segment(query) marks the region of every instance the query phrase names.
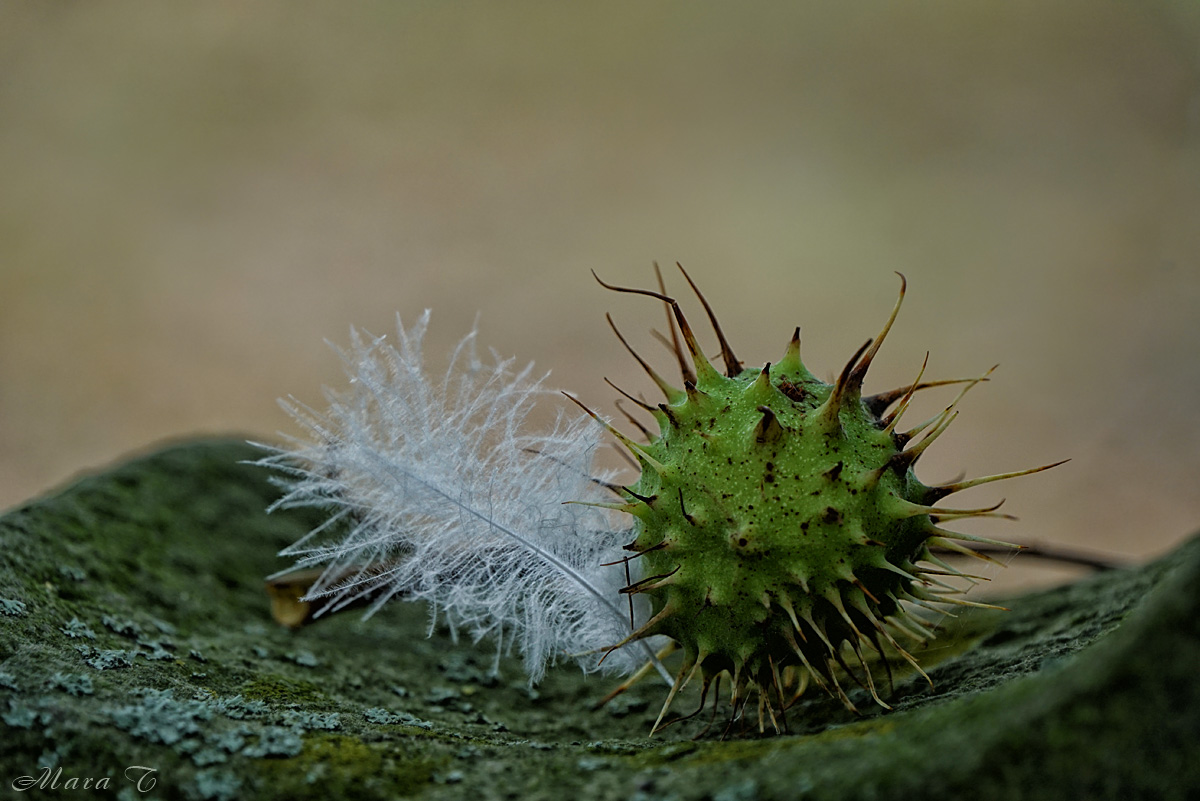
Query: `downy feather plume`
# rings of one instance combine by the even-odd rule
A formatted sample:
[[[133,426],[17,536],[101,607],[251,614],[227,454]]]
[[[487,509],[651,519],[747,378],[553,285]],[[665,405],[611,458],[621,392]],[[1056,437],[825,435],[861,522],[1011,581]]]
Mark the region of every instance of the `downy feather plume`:
[[[297,559],[296,567],[325,566],[308,597],[326,599],[330,611],[369,594],[372,612],[394,596],[430,602],[433,617],[478,639],[490,636],[497,644],[497,656],[517,651],[523,656],[531,681],[539,681],[548,665],[567,655],[591,671],[601,662],[602,650],[628,637],[631,612],[618,591],[627,582],[624,569],[603,565],[621,560],[621,544],[630,534],[612,522],[606,509],[568,501],[599,502],[607,499],[592,461],[602,433],[589,419],[569,419],[562,411],[548,432],[529,433],[527,419],[536,402],[554,394],[532,375],[532,363],[521,370],[492,351],[490,362],[478,358],[474,331],[459,343],[441,380],[427,373],[422,352],[429,311],[407,330],[398,318],[396,344],[352,330],[350,349],[340,352],[350,383],[344,391],[325,390],[330,408],[322,414],[292,399],[280,403],[307,431],[309,439],[288,438],[292,447],[277,448],[258,463],[284,471],[286,494],[271,508],[320,507],[332,511],[329,521],[280,553]],[[603,668],[628,672],[647,660],[645,645],[638,643],[609,653]]]

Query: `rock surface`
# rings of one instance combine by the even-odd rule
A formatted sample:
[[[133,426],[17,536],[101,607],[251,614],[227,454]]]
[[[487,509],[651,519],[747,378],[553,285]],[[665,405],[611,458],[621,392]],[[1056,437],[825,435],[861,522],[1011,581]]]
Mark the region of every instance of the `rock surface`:
[[[0,786],[6,796],[31,783],[45,798],[84,789],[120,799],[548,798],[745,801],[778,798],[1060,799],[1193,798],[1200,787],[1200,539],[1139,570],[1105,572],[1069,586],[1009,601],[1010,613],[974,610],[944,622],[939,638],[918,653],[934,683],[897,671],[890,712],[874,707],[862,689],[851,692],[862,717],[813,690],[791,709],[786,736],[758,736],[756,720],[731,724],[706,712],[655,737],[646,736],[666,689],[649,679],[599,711],[592,708],[615,682],[562,667],[532,690],[514,660],[495,660],[494,647],[430,633],[427,609],[397,602],[369,620],[343,614],[291,632],[273,623],[262,577],[285,566],[274,554],[320,521],[310,513],[263,513],[278,493],[263,469],[240,463],[258,453],[239,441],[190,442],[135,460],[0,517]],[[676,700],[676,710],[697,702],[694,696]]]

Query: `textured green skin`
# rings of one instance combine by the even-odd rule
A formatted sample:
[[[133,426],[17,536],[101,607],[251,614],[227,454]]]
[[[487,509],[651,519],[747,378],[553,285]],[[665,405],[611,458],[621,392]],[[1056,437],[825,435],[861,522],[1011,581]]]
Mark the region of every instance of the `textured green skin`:
[[[657,619],[643,634],[666,634],[684,649],[686,667],[700,660],[705,677],[728,671],[738,679],[769,687],[774,669],[803,665],[794,642],[820,678],[829,678],[831,650],[845,640],[857,651],[866,633],[868,645],[877,642],[873,622],[857,610],[867,607],[878,621],[906,614],[895,600],[911,591],[911,580],[890,569],[893,565],[911,573],[927,538],[937,533],[926,514],[913,514],[910,503],[922,503],[929,493],[905,462],[887,466],[904,443],[861,403],[856,384],[830,405],[834,386],[814,378],[800,362],[797,346],[765,376],[761,370],[746,370],[731,379],[701,364],[696,387],[656,412],[662,433],[644,449],[662,468],[645,467],[633,492],[646,499],[629,507],[640,524],[632,549],[641,552],[646,576],[670,576],[643,584]],[[764,427],[767,408],[776,420]]]

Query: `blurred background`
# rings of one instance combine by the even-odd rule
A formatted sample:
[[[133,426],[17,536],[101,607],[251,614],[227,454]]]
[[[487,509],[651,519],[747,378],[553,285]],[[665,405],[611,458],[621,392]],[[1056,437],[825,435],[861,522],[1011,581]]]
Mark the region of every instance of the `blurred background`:
[[[648,333],[664,319],[654,301],[603,291],[588,270],[616,283],[652,286],[651,262],[683,262],[707,293],[740,357],[752,364],[778,359],[795,324],[803,326],[806,363],[828,377],[887,319],[903,271],[910,295],[866,387],[874,392],[909,382],[930,350],[928,377],[971,377],[1000,362],[1001,370],[964,400],[962,417],[922,462],[926,481],[1007,471],[1072,457],[1068,466],[964,495],[977,506],[1003,498],[1021,522],[978,521],[977,534],[1062,543],[1139,558],[1163,552],[1200,528],[1200,10],[1192,0],[836,4],[368,2],[24,3],[0,1],[0,506],[9,506],[160,441],[216,432],[264,438],[295,429],[274,401],[287,393],[319,406],[322,386],[342,383],[341,364],[324,340],[345,345],[352,323],[381,334],[433,307],[429,352],[437,362],[479,316],[482,342],[553,372],[551,381],[615,415],[605,377],[649,397],[651,387],[605,326],[605,310],[665,372],[670,360]],[[930,391],[911,422],[936,413],[954,392]],[[1043,568],[1018,558],[1006,581],[1038,581]]]

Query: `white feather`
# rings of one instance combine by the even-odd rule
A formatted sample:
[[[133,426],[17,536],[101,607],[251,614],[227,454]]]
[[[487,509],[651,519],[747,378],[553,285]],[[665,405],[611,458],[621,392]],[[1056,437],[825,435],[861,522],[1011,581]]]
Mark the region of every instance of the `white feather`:
[[[459,343],[440,381],[425,370],[421,344],[430,318],[428,311],[408,330],[397,320],[397,345],[351,331],[351,348],[341,353],[351,383],[343,392],[326,391],[330,409],[321,414],[292,400],[282,404],[308,432],[310,440],[291,439],[292,449],[277,448],[259,463],[289,472],[286,495],[271,508],[316,506],[330,509],[331,520],[280,553],[297,558],[297,567],[326,566],[310,597],[334,597],[333,609],[367,593],[379,593],[370,611],[395,596],[429,601],[435,617],[478,638],[494,637],[499,652],[520,651],[532,682],[540,679],[546,666],[569,654],[586,670],[596,669],[602,649],[620,641],[630,633],[629,610],[618,590],[627,580],[623,569],[602,564],[622,559],[621,544],[629,533],[615,525],[605,510],[564,501],[610,501],[592,476],[601,430],[589,420],[569,419],[561,412],[548,433],[529,433],[526,420],[536,401],[553,394],[531,376],[532,365],[514,371],[512,359],[481,362],[476,353],[474,331]],[[647,660],[647,649],[640,643],[612,652],[603,666],[628,672]]]

